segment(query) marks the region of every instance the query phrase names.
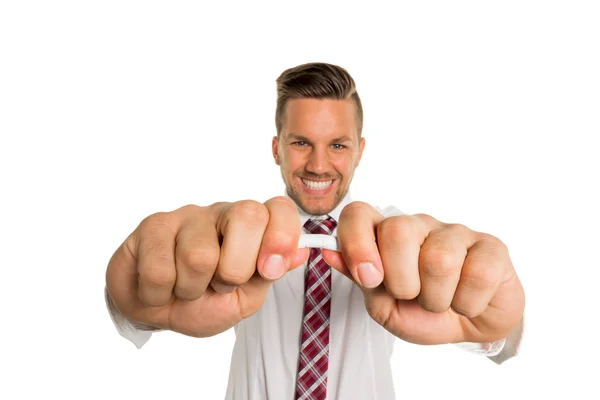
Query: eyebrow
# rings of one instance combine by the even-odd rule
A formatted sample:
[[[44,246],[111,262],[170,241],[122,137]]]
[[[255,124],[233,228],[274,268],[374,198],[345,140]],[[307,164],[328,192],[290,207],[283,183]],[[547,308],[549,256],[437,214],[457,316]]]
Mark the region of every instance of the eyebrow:
[[[311,142],[312,141],[308,138],[300,134],[293,133],[289,133],[287,139],[290,140],[303,141],[307,142]],[[340,143],[345,142],[352,141],[350,137],[346,135],[342,135],[331,140],[331,143]]]

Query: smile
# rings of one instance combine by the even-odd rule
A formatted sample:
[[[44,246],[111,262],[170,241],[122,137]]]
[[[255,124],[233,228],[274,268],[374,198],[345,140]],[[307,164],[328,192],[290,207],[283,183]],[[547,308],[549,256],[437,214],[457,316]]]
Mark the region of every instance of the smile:
[[[306,187],[312,190],[324,190],[330,187],[333,182],[333,180],[323,181],[314,181],[302,178],[302,181]]]

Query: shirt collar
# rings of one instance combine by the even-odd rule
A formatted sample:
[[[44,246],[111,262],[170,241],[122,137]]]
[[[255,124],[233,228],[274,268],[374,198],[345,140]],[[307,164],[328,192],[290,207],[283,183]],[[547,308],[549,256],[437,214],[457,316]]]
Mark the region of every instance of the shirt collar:
[[[332,211],[327,214],[331,217],[338,223],[341,212],[345,206],[352,202],[351,194],[349,189],[345,196],[339,204]],[[315,216],[307,213],[303,210],[296,204],[300,218],[301,226],[305,226],[304,225],[308,219]],[[285,197],[289,198],[293,201],[288,194],[286,189],[285,191]]]

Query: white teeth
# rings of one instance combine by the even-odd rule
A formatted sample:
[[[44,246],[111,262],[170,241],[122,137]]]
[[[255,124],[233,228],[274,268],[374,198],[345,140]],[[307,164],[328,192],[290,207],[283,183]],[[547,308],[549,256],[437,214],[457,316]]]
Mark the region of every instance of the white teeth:
[[[303,179],[302,180],[303,182],[309,189],[314,190],[323,190],[327,188],[332,184],[333,180],[317,182],[318,181],[314,181]]]

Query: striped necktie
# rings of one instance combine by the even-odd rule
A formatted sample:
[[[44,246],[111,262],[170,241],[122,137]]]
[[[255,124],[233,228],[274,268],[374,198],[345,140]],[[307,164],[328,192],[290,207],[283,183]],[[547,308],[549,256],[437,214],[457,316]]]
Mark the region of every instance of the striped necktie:
[[[305,279],[305,292],[299,361],[295,395],[295,400],[322,400],[326,398],[327,390],[327,380],[329,345],[329,321],[331,305],[331,269],[322,258],[321,249],[311,248]],[[309,234],[332,234],[337,224],[334,219],[327,216],[312,217],[305,223],[304,228]]]

